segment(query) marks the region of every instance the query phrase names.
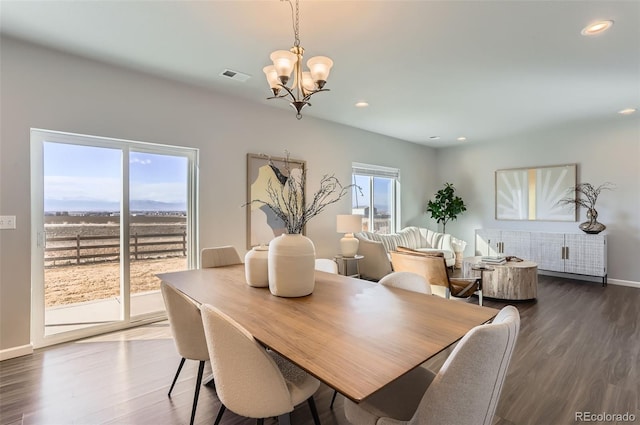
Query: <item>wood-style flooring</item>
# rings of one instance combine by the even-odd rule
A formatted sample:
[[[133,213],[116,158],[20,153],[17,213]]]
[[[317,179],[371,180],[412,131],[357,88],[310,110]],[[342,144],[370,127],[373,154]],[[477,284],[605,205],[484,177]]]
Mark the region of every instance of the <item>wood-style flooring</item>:
[[[640,424],[640,290],[632,288],[545,276],[539,276],[538,301],[514,303],[521,313],[521,331],[495,418],[494,425],[559,424],[575,424],[576,412],[620,414],[629,413],[635,415],[635,423]],[[57,425],[70,424],[187,424],[189,418],[198,363],[187,361],[171,398],[167,398],[167,391],[180,359],[174,348],[167,321],[39,350],[31,355],[0,362],[0,425],[33,424]],[[323,385],[315,396],[323,425],[347,424],[342,410],[343,400],[339,395],[333,410],[328,409],[333,390]],[[213,388],[202,387],[196,418],[196,424],[213,424],[219,403]],[[292,413],[292,423],[308,425],[313,423],[306,403]],[[255,422],[227,411],[222,424],[251,424]],[[447,351],[427,363],[430,368],[437,370],[446,358]],[[500,308],[506,303],[486,300],[485,305]]]

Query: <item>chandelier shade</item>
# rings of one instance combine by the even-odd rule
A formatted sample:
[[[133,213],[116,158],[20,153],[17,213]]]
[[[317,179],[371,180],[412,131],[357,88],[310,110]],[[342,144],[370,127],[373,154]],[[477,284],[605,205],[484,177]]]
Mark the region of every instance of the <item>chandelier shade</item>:
[[[324,88],[334,61],[325,56],[318,56],[310,58],[307,62],[308,71],[302,69],[304,49],[300,46],[299,31],[299,0],[295,0],[295,15],[291,0],[284,0],[290,4],[294,23],[294,46],[289,50],[278,50],[271,53],[270,58],[273,64],[262,68],[273,95],[270,99],[287,99],[297,112],[296,117],[301,120],[301,111],[305,106],[310,105],[309,98],[316,93],[329,90]],[[293,80],[291,77],[293,72]]]

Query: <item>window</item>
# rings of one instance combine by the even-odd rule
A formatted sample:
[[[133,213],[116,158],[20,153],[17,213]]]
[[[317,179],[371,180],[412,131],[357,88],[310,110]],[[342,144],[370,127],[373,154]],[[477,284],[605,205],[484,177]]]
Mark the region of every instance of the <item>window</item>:
[[[394,233],[399,219],[399,169],[373,165],[353,163],[352,168],[352,182],[362,190],[354,189],[352,199],[352,214],[363,214],[363,230],[379,233]]]

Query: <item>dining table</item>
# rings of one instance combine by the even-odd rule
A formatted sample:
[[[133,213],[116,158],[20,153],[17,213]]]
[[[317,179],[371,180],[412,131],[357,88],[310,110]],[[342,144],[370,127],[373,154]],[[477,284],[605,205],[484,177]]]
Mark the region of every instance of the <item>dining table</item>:
[[[315,271],[315,287],[311,294],[303,297],[289,298],[274,296],[267,287],[258,288],[246,284],[244,264],[230,266],[189,270],[158,274],[160,279],[192,299],[195,303],[212,305],[239,323],[260,343],[281,355],[327,385],[355,402],[360,402],[372,394],[454,344],[474,327],[488,322],[497,315],[498,310],[461,301],[417,293],[351,277],[319,271]]]

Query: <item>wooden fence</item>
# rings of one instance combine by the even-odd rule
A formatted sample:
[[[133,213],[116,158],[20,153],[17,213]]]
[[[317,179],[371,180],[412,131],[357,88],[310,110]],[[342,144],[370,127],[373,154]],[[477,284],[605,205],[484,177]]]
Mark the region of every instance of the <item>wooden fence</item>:
[[[120,258],[120,236],[77,235],[73,236],[55,237],[47,235],[45,249],[45,265],[78,264],[100,261],[114,261]],[[135,234],[130,236],[130,258],[136,260],[150,258],[174,256],[186,256],[187,248],[186,232],[177,233]]]

